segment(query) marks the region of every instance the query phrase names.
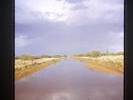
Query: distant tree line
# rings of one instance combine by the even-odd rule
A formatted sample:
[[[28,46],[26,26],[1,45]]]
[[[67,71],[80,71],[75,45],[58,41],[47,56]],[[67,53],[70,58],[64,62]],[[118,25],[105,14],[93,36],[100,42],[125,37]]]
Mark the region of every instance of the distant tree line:
[[[105,50],[107,51],[105,53],[98,51],[100,50],[96,50],[94,51],[90,51],[92,52],[85,53],[74,55],[75,56],[84,56],[97,57],[101,56],[114,55],[123,55],[125,53],[123,52],[109,52],[109,50]]]
[[[65,55],[61,56],[63,55],[55,55],[49,56],[51,55],[45,55],[35,56],[28,54],[23,54],[19,56],[16,56],[15,59],[29,60],[37,59],[46,58],[50,58],[55,57],[53,58],[64,57],[68,57]]]

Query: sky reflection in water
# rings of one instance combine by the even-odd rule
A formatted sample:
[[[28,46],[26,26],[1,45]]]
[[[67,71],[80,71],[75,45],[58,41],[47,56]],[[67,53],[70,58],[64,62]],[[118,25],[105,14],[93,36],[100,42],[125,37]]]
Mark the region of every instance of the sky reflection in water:
[[[96,71],[90,70],[90,69],[83,66],[85,64],[80,62],[72,60],[68,58],[68,59],[62,61],[57,63],[38,72],[30,76],[24,78],[18,81],[16,81],[15,86],[15,100],[123,100],[123,77],[122,75],[108,74],[104,74]]]

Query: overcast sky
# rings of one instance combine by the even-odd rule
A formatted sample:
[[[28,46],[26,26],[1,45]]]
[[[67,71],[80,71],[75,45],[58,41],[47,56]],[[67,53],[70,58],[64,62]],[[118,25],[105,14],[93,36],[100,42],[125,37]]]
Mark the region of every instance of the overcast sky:
[[[123,29],[124,5],[123,0],[15,0],[15,51],[16,55],[19,55],[25,53],[34,55],[47,54],[69,54],[86,53],[92,50],[99,50],[104,51],[108,49],[113,52],[119,51],[123,51],[123,39],[124,41],[123,34],[124,36]]]

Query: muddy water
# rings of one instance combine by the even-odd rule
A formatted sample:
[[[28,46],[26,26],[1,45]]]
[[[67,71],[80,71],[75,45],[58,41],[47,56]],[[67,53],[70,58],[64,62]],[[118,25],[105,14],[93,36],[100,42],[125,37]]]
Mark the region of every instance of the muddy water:
[[[68,58],[69,59],[66,59],[39,71],[32,75],[24,78],[15,82],[15,100],[123,100],[123,77],[122,75],[108,74],[104,74],[90,69],[86,67],[84,67],[84,63],[78,62],[80,61],[75,61]]]

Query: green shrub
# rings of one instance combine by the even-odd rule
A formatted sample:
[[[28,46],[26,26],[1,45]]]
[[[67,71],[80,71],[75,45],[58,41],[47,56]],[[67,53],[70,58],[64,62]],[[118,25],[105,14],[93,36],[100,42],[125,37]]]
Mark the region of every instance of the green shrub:
[[[27,54],[21,54],[23,55],[19,56],[20,59],[25,60],[30,60],[34,59],[34,56]]]
[[[78,54],[73,56],[86,57],[86,56],[89,57],[87,56],[92,57],[97,57],[101,56],[114,55],[123,55],[125,53],[123,52],[118,52],[110,53],[108,49],[107,49],[105,53],[103,53],[97,50],[83,54]]]
[[[93,51],[89,53],[88,52],[88,56],[95,57],[102,56],[102,53],[100,51],[96,50],[97,51]]]

